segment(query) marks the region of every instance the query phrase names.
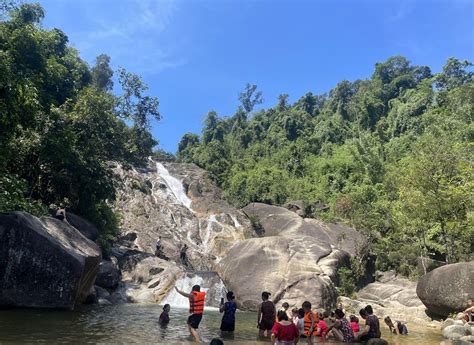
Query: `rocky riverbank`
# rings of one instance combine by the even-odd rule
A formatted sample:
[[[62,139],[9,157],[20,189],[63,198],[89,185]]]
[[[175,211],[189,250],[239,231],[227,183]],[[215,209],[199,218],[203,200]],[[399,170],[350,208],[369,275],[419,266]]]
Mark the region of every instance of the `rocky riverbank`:
[[[187,290],[197,282],[209,291],[209,304],[216,306],[225,289],[231,289],[236,293],[241,308],[254,311],[259,302],[260,292],[266,290],[272,292],[272,297],[277,304],[285,300],[296,307],[309,298],[317,307],[332,308],[337,302],[338,268],[347,265],[349,258],[359,255],[367,243],[365,237],[353,229],[339,224],[329,224],[313,219],[304,218],[303,214],[280,207],[257,203],[251,204],[241,210],[234,208],[223,199],[221,191],[211,180],[205,171],[192,164],[163,163],[150,161],[147,167],[140,169],[125,169],[117,164],[115,171],[119,179],[117,197],[114,207],[121,214],[120,235],[106,260],[101,260],[100,252],[94,241],[97,237],[97,229],[81,217],[68,213],[66,222],[47,217],[39,219],[23,213],[0,216],[0,257],[5,264],[0,265],[0,305],[74,308],[74,304],[86,302],[100,304],[182,302],[169,293],[176,284]],[[433,312],[438,305],[417,296],[417,284],[388,272],[374,274],[373,266],[368,265],[368,284],[357,292],[357,299],[339,298],[348,310],[355,312],[370,303],[378,315],[433,327],[439,327],[427,311],[427,307]],[[470,293],[469,284],[459,290],[451,289],[459,302]],[[184,262],[180,257],[180,249],[185,243],[188,248]],[[160,235],[162,239],[160,252],[155,254],[155,243]],[[423,284],[439,274],[434,271],[421,280]],[[473,269],[455,269],[472,275]],[[449,276],[449,266],[440,268]],[[26,293],[13,294],[16,288]],[[450,280],[459,286],[458,278]],[[449,292],[441,290],[440,294],[444,296]],[[427,292],[428,296],[437,292]],[[437,284],[427,283],[431,287]]]

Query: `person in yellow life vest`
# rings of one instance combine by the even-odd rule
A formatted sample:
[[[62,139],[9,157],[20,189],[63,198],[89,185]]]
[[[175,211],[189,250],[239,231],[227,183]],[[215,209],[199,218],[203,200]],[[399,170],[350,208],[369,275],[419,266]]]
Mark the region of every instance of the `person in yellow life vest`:
[[[304,331],[303,338],[307,338],[307,342],[309,345],[313,345],[313,337],[316,335],[317,331],[317,325],[319,321],[319,319],[317,313],[312,312],[312,307],[310,302],[306,301],[302,303],[302,308],[304,311]]]
[[[204,309],[205,297],[206,293],[200,291],[200,285],[194,285],[191,292],[189,294],[182,291],[175,287],[176,291],[183,296],[189,299],[190,306],[189,311],[190,315],[187,321],[188,328],[191,334],[194,338],[196,342],[201,343],[201,340],[198,332],[198,328],[201,321]]]

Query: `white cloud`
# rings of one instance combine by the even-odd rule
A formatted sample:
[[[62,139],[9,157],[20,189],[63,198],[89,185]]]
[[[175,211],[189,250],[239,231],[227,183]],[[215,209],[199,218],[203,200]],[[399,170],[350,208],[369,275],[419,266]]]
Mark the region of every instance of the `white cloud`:
[[[76,39],[72,40],[81,52],[89,56],[95,56],[101,53],[105,53],[111,56],[113,65],[120,65],[134,72],[141,73],[158,73],[166,69],[178,67],[186,63],[186,58],[180,55],[180,45],[182,41],[174,39],[167,34],[166,30],[172,24],[173,18],[179,10],[177,2],[169,0],[128,0],[124,1],[116,1],[114,7],[109,11],[111,3],[97,2],[93,11],[89,11],[85,20],[93,24],[74,35]]]

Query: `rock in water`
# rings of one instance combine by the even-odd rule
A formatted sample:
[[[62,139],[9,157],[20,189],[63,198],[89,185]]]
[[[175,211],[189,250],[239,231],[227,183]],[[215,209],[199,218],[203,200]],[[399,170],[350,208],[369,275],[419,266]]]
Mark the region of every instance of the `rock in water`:
[[[466,306],[467,299],[474,296],[474,286],[472,283],[474,280],[474,261],[469,262],[464,262],[446,265],[433,270],[420,278],[417,287],[417,295],[429,310],[434,314],[445,317],[451,313],[464,310]]]
[[[470,335],[470,330],[461,325],[452,325],[444,328],[442,332],[444,338],[446,338],[452,340],[456,340],[461,338],[462,337]]]
[[[23,212],[15,212],[11,214],[0,215],[0,306],[55,308],[73,309],[76,304],[83,302],[89,294],[94,283],[101,259],[101,252],[97,245],[85,237],[78,231],[65,222],[49,217],[38,218]]]

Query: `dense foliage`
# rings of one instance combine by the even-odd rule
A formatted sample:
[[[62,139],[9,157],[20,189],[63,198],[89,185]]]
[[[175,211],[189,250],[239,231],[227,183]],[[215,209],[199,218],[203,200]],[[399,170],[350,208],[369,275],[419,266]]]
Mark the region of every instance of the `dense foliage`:
[[[184,135],[179,145],[178,158],[185,162],[193,162],[211,172],[230,200],[240,207],[254,201],[282,205],[290,201],[303,200],[307,205],[326,204],[330,210],[322,212],[320,207],[310,208],[314,216],[333,221],[344,221],[367,234],[373,245],[371,249],[378,257],[379,269],[394,269],[407,275],[412,274],[419,258],[423,257],[453,262],[472,256],[474,234],[472,206],[472,153],[474,101],[474,75],[471,71],[471,63],[450,58],[440,74],[433,75],[429,67],[412,65],[405,57],[395,56],[382,63],[377,63],[371,79],[341,82],[326,95],[308,93],[290,105],[287,94],[281,95],[274,107],[252,113],[254,105],[262,101],[254,85],[248,85],[239,97],[242,104],[232,117],[220,117],[212,110],[206,118],[201,136],[190,133]]]
[[[2,9],[11,9],[10,14],[2,13],[4,20],[0,22],[0,211],[25,210],[38,215],[44,214],[50,204],[62,204],[97,224],[102,232],[101,242],[111,238],[117,225],[117,216],[110,210],[110,201],[115,198],[114,178],[110,161],[126,164],[142,164],[151,153],[156,143],[149,131],[149,118],[159,119],[158,99],[144,95],[147,87],[139,77],[122,69],[118,73],[122,94],[118,97],[111,92],[113,84],[109,56],[103,55],[97,57],[96,64],[91,69],[79,56],[77,51],[68,44],[68,37],[59,29],[45,30],[40,25],[44,12],[39,4],[25,4],[15,8],[13,2],[4,2]]]

